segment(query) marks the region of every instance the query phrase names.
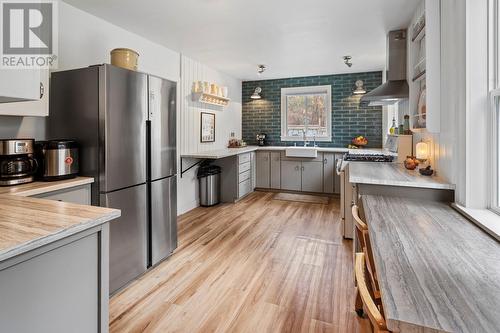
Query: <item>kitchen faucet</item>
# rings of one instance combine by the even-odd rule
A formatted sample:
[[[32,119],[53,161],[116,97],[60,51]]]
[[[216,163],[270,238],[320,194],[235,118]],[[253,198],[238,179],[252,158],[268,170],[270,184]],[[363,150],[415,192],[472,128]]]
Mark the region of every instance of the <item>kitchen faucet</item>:
[[[304,147],[307,147],[308,145],[308,141],[306,139],[306,132],[303,128],[302,130],[303,134]]]

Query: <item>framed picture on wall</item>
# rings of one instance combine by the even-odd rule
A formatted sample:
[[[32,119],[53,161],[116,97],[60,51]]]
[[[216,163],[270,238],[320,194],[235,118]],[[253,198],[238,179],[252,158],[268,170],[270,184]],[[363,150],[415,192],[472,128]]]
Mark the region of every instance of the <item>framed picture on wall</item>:
[[[207,142],[215,142],[215,114],[203,112],[201,112],[200,133],[200,140],[202,143]]]

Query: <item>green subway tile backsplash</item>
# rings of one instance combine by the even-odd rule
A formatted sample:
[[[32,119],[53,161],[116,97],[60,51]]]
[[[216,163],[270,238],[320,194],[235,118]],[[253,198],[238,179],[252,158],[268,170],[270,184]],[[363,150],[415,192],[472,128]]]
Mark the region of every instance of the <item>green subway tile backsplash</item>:
[[[266,133],[269,145],[293,145],[293,142],[284,142],[280,141],[281,131],[281,88],[322,85],[332,85],[332,142],[317,142],[318,146],[331,147],[346,147],[354,136],[362,135],[366,136],[369,142],[368,147],[382,147],[382,107],[362,107],[359,103],[360,97],[353,94],[355,80],[363,80],[365,88],[368,92],[382,84],[382,72],[366,72],[360,73],[316,76],[271,80],[251,81],[243,81],[242,90],[242,127],[243,139],[249,144],[256,144],[256,133]],[[253,101],[250,97],[257,86],[262,88],[262,99]]]

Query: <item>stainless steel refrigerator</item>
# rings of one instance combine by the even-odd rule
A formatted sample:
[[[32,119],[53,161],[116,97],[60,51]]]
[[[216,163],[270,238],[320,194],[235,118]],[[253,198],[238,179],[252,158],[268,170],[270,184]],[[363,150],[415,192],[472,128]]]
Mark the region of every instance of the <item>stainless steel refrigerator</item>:
[[[177,245],[176,200],[176,83],[150,75],[104,64],[80,69],[52,73],[51,80],[50,113],[48,120],[48,136],[52,138],[72,138],[80,143],[80,165],[81,175],[94,177],[95,181],[92,187],[92,204],[121,209],[121,218],[110,223],[110,292],[114,292],[143,273],[150,267],[170,255]]]

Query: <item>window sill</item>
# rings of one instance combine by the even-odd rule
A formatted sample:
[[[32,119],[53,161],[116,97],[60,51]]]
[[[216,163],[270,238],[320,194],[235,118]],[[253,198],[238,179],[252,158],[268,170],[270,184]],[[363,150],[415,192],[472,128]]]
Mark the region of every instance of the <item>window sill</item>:
[[[458,211],[479,227],[489,234],[498,241],[500,241],[500,215],[497,214],[487,209],[473,209],[464,207],[454,203],[452,207]]]
[[[320,138],[316,137],[315,141],[314,139],[315,138],[306,138],[306,140],[305,141],[312,142],[314,141],[319,142],[332,142],[331,137],[324,137]],[[280,137],[280,140],[286,142],[284,141],[291,142],[304,142],[304,141],[302,138],[292,137]]]

